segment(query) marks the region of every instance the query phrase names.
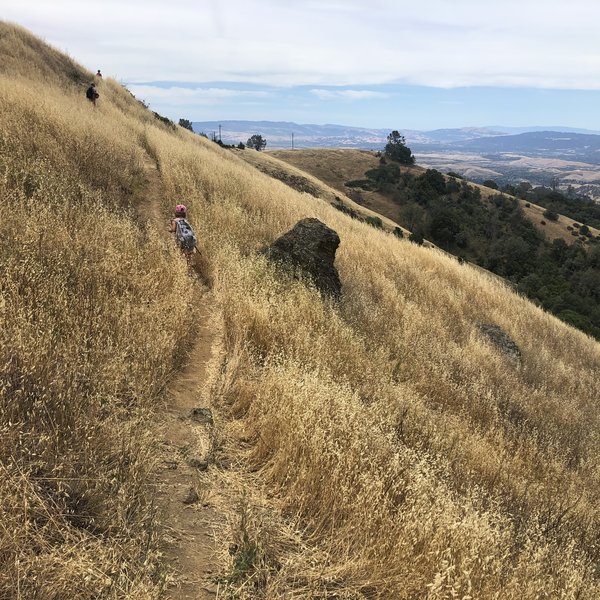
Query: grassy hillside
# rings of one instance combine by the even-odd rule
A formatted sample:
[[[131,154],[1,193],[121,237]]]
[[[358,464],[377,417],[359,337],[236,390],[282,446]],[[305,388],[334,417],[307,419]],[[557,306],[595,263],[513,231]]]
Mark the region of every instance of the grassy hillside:
[[[355,197],[356,191],[345,185],[348,181],[364,179],[365,171],[379,167],[379,160],[375,152],[345,149],[304,149],[291,151],[287,150],[272,151],[267,154],[318,178],[343,194],[349,194]],[[572,231],[575,219],[561,215],[557,221],[548,220],[543,216],[544,208],[532,200],[517,199],[520,207],[537,229],[551,241],[555,239],[564,239],[569,245],[575,241]],[[358,190],[361,204],[399,223],[403,221],[401,207],[387,194],[370,190]],[[497,191],[475,183],[469,184],[479,189],[484,199],[498,193]],[[424,168],[416,166],[402,168],[417,176],[425,172]],[[598,236],[600,231],[587,222],[593,235]]]
[[[153,462],[147,423],[162,394],[188,325],[193,289],[175,252],[138,218],[133,208],[144,193],[143,146],[146,133],[157,127],[154,118],[114,81],[103,81],[96,109],[83,96],[93,75],[17,27],[0,23],[0,300],[0,598],[158,598],[162,568],[156,553],[153,509],[147,479]]]
[[[364,205],[380,205],[385,214],[393,214],[400,224],[413,232],[412,240],[419,241],[425,238],[451,254],[484,268],[510,281],[519,291],[563,320],[600,340],[600,287],[598,230],[532,203],[538,196],[540,202],[553,202],[550,207],[562,206],[571,212],[594,217],[595,209],[591,203],[567,198],[548,189],[531,190],[526,197],[519,198],[442,174],[438,171],[403,167],[377,159],[373,153],[350,151],[281,151],[276,155],[315,172],[323,172],[334,185]],[[371,168],[359,176],[360,170],[370,162]],[[292,165],[279,167],[281,171],[296,169]]]
[[[253,166],[270,177],[283,182],[290,187],[300,192],[308,193],[331,204],[341,211],[351,215],[358,219],[388,231],[393,231],[399,228],[407,235],[411,233],[403,228],[389,216],[384,207],[382,212],[377,212],[377,203],[369,202],[348,192],[339,181],[339,177],[325,177],[321,179],[313,174],[295,167],[287,162],[276,157],[271,153],[247,151],[239,151],[236,149],[232,150],[244,161]],[[373,157],[371,153],[360,153],[365,155],[366,164],[370,163]],[[358,199],[361,203],[356,202],[350,196]],[[337,152],[324,150],[324,153]],[[324,168],[325,173],[329,173],[328,169]],[[338,164],[343,165],[341,159]],[[352,160],[350,164],[356,165]],[[314,151],[316,155],[320,151]]]
[[[166,212],[176,199],[186,201],[199,234],[225,331],[221,381],[213,391],[240,469],[253,472],[262,485],[264,503],[243,523],[245,536],[230,561],[243,573],[226,593],[237,598],[597,598],[600,512],[598,377],[600,356],[599,344],[532,305],[497,281],[436,251],[420,247],[347,217],[322,200],[275,181],[205,139],[161,124],[113,81],[103,81],[96,110],[85,101],[82,82],[91,75],[76,66],[77,78],[65,74],[70,63],[20,30],[2,24],[0,53],[12,55],[0,77],[0,185],[2,385],[0,389],[0,512],[0,598],[156,598],[160,595],[161,573],[147,483],[153,455],[146,425],[180,356],[182,334],[194,320],[194,286],[174,248],[163,242],[133,210],[144,194],[143,162],[150,156],[159,164]],[[317,216],[340,234],[337,264],[345,292],[339,305],[324,301],[310,284],[286,277],[256,252],[303,217]],[[521,347],[521,363],[508,360],[478,332],[481,322],[500,325]],[[295,536],[283,540],[269,523],[270,513],[284,520]],[[35,92],[42,80],[47,91],[42,101]]]
[[[402,217],[399,207],[385,195],[375,191],[361,191],[346,187],[344,183],[354,180],[363,179],[366,171],[378,166],[379,162],[375,152],[345,149],[309,149],[305,150],[284,150],[270,151],[268,156],[273,156],[318,178],[342,194],[347,194],[361,205],[400,224]],[[424,171],[420,166],[408,167],[411,172],[420,173]]]

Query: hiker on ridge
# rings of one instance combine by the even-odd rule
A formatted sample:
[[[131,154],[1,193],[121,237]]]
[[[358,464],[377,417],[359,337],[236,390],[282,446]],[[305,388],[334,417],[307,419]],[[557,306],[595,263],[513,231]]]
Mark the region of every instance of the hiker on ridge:
[[[96,90],[95,83],[91,83],[90,87],[87,89],[86,94],[86,98],[91,101],[94,107],[96,103],[96,99],[100,96]]]
[[[182,204],[178,204],[175,208],[175,216],[170,222],[169,231],[175,234],[175,239],[177,244],[189,262],[196,249],[197,239],[195,234],[191,226],[187,220],[187,210],[186,206]]]
[[[102,78],[102,74],[100,70],[101,69],[98,69],[96,75],[96,77],[101,78]]]

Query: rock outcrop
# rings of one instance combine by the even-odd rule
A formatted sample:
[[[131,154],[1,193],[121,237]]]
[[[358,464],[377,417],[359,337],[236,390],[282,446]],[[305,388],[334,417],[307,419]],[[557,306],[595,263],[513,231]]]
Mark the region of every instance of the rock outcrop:
[[[299,272],[310,277],[321,294],[338,300],[341,295],[341,282],[336,268],[334,264],[336,251],[340,242],[338,234],[316,218],[305,218],[298,222],[291,230],[284,234],[263,251],[270,260],[291,268],[293,272]]]
[[[478,323],[477,326],[479,331],[505,356],[517,365],[521,365],[521,351],[517,345],[503,329],[496,325],[487,323]]]

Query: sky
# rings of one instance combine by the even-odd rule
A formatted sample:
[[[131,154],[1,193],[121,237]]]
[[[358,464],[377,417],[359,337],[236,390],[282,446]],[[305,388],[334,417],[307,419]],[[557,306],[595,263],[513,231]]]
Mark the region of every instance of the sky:
[[[158,112],[175,120],[267,120],[322,124],[331,123],[377,128],[422,129],[474,126],[567,126],[600,130],[600,37],[596,31],[600,20],[599,0],[342,0],[5,0],[0,0],[0,18],[21,24],[93,71],[100,68],[105,76],[113,76]]]

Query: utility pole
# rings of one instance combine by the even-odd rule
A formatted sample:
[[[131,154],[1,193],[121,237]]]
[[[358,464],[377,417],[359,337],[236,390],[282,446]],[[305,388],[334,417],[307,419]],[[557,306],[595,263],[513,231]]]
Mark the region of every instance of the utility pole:
[[[291,135],[291,149],[294,150],[294,132],[292,132]]]
[[[221,143],[222,139],[221,132],[222,128],[221,124],[219,124],[219,140]]]

